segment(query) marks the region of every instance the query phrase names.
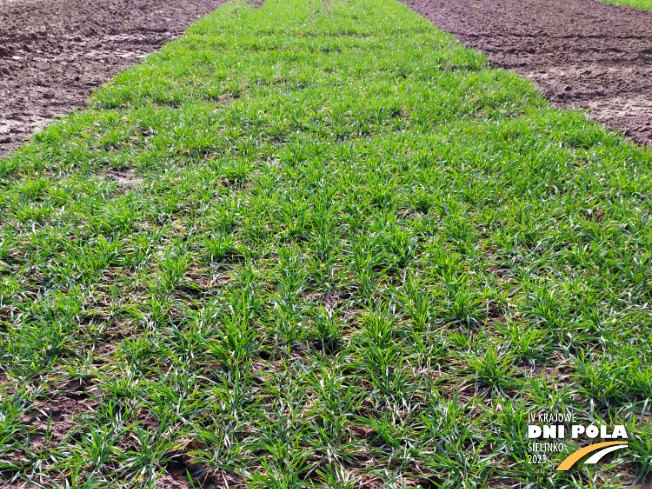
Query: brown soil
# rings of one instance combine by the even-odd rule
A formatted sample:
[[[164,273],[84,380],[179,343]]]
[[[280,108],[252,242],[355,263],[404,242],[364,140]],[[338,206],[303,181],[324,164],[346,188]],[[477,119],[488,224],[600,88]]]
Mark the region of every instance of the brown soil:
[[[217,9],[225,0],[0,0],[0,157],[28,138],[36,127],[44,125],[53,118],[85,105],[90,92],[117,73],[136,63],[143,57],[177,36],[190,24],[202,16]]]
[[[192,473],[196,473],[197,467],[193,464],[189,462],[179,462],[175,463],[171,462],[168,465],[164,474],[156,480],[156,489],[242,489],[247,488],[243,478],[220,469],[204,471],[202,475],[193,477],[192,484],[188,479],[188,472]]]
[[[515,70],[519,74],[532,80],[556,107],[575,107],[587,109],[601,122],[624,131],[626,135],[639,142],[652,146],[652,12],[590,0],[401,0],[407,5],[443,29],[452,33],[467,45],[487,53],[494,65]]]

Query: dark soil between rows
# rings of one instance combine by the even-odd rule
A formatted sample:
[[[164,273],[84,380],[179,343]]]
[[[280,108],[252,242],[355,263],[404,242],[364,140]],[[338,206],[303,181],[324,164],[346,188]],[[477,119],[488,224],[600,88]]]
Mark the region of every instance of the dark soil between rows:
[[[452,33],[465,44],[488,54],[493,65],[515,70],[519,75],[530,78],[556,107],[574,107],[588,109],[595,118],[613,128],[622,130],[631,139],[652,147],[652,12],[590,0],[402,0],[405,4],[443,29]]]
[[[181,34],[185,28],[200,17],[217,9],[225,0],[0,0],[0,157],[31,136],[36,127],[46,124],[54,117],[85,106],[89,93],[117,73],[138,62],[145,56]]]

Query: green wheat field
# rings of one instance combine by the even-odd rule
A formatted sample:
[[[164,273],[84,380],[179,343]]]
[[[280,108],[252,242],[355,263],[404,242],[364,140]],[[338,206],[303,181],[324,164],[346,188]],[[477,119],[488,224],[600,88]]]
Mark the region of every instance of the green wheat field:
[[[268,0],[260,10],[236,0],[191,27],[186,34],[95,93],[90,107],[51,125],[13,155],[0,161],[0,487],[85,488],[153,488],[173,479],[182,487],[313,488],[638,488],[652,471],[651,401],[652,397],[652,152],[590,121],[584,113],[553,110],[526,80],[488,65],[488,61],[394,0]],[[568,450],[537,464],[529,460],[528,413],[572,412],[584,423],[627,426],[629,447],[604,463],[555,472],[556,465],[579,446],[565,439]]]

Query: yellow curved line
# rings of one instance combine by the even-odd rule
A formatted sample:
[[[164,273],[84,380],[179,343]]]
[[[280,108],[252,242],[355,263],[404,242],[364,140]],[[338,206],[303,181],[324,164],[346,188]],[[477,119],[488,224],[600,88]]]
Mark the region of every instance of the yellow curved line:
[[[567,470],[571,468],[576,462],[586,455],[590,453],[605,447],[614,445],[618,444],[625,445],[629,444],[626,442],[618,441],[616,442],[606,442],[590,445],[579,450],[575,452],[569,456],[558,466],[556,470]]]

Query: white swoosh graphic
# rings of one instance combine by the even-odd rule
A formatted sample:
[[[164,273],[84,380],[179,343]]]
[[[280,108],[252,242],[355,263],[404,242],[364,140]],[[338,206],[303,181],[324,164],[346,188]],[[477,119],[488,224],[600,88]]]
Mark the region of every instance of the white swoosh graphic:
[[[599,462],[602,457],[611,452],[620,449],[625,448],[629,445],[617,445],[608,447],[598,451],[589,458],[584,464],[595,464]]]

